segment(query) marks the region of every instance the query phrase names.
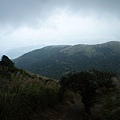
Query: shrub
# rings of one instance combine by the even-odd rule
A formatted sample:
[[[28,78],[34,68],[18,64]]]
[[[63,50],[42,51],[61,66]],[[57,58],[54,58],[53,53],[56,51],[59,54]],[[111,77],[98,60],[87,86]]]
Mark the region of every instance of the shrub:
[[[90,107],[92,107],[95,101],[94,100],[97,93],[96,94],[97,89],[100,89],[106,87],[104,88],[109,88],[113,87],[111,78],[113,75],[112,73],[104,72],[96,71],[98,70],[95,70],[91,71],[85,71],[78,73],[70,73],[66,76],[62,77],[61,81],[60,82],[61,86],[60,91],[60,98],[63,99],[63,94],[64,94],[67,89],[68,91],[68,89],[73,91],[74,92],[78,92],[82,97],[82,101],[85,107],[86,112],[89,113],[90,113]]]

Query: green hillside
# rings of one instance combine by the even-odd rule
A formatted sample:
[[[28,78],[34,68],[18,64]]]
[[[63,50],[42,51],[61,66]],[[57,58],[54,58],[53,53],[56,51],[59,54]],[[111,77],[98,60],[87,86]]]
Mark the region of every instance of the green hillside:
[[[51,109],[58,105],[59,101],[58,96],[59,85],[58,81],[45,77],[40,76],[30,73],[24,71],[24,70],[16,68],[12,62],[7,56],[3,56],[2,59],[2,61],[0,61],[0,120],[38,120],[41,118],[41,120],[45,120],[42,117],[45,117],[45,110],[51,108]]]
[[[91,69],[95,69],[107,71],[113,71],[119,73],[120,71],[120,42],[108,42],[108,43],[93,45],[83,45],[83,44],[71,46],[50,46],[35,50],[31,52],[27,53],[20,57],[14,60],[13,60],[16,66],[25,70],[45,76],[52,78],[60,79],[64,74],[69,72],[72,71],[79,71]]]
[[[119,98],[120,90],[120,85],[119,76],[110,72],[104,72],[96,70],[90,71],[84,71],[75,73],[75,72],[67,74],[68,75],[63,76],[60,82],[56,81],[56,80],[44,77],[27,72],[21,69],[16,68],[13,63],[5,54],[0,62],[0,120],[99,120],[120,120],[120,96]]]

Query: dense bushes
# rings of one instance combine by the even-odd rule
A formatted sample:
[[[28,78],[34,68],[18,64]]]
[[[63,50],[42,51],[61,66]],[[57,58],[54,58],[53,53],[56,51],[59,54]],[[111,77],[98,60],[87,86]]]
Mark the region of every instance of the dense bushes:
[[[66,90],[69,90],[67,89],[74,91],[74,92],[78,92],[82,97],[82,101],[85,107],[86,112],[88,113],[90,112],[90,108],[94,103],[95,96],[96,96],[98,92],[96,91],[100,90],[104,90],[108,88],[114,87],[112,83],[111,77],[115,76],[114,75],[113,73],[106,72],[102,72],[95,70],[91,71],[85,71],[78,73],[71,73],[66,76],[62,77],[61,81],[60,82],[61,86],[60,91],[61,95],[60,93],[60,97],[61,99]]]

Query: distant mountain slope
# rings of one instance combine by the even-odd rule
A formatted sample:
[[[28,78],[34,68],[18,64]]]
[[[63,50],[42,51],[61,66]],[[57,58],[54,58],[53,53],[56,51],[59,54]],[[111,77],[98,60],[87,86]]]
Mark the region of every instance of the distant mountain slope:
[[[45,47],[41,49],[35,50],[31,52],[27,53],[20,57],[14,60],[15,65],[18,67],[34,73],[49,77],[54,78],[60,79],[61,76],[70,71],[80,71],[90,69],[96,69],[109,71],[120,72],[120,42],[115,42],[111,41],[113,42],[108,42],[103,44],[91,45],[85,45],[79,44],[81,45],[67,46],[51,46]]]

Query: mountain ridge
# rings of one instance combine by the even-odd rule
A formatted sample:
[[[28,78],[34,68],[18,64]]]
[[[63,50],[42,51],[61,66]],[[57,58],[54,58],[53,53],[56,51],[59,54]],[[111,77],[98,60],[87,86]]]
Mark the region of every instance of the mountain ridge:
[[[120,66],[120,42],[116,41],[112,41],[105,43],[101,44],[91,45],[77,44],[79,45],[63,45],[49,46],[39,49],[35,50],[25,54],[22,56],[14,60],[13,61],[17,67],[21,68],[25,70],[45,76],[50,77],[57,79],[59,79],[66,73],[74,71],[79,71],[91,69],[97,69],[101,70],[110,71],[120,72],[119,68]]]

